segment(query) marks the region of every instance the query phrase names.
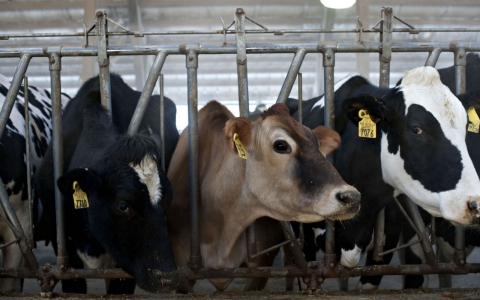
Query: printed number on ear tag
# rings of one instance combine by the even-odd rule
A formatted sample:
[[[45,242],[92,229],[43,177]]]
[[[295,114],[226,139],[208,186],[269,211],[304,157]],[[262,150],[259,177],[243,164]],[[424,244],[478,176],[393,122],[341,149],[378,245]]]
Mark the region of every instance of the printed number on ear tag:
[[[358,133],[359,137],[368,138],[376,138],[376,123],[371,120],[370,115],[369,115],[367,110],[363,109],[359,110],[359,116],[362,120],[359,122],[358,127]]]
[[[238,135],[237,133],[234,133],[233,137],[233,141],[237,149],[238,154],[240,158],[244,159],[248,159],[246,151],[241,141],[239,140]]]
[[[469,108],[467,111],[468,119],[469,121],[467,130],[470,132],[477,133],[479,133],[480,125],[480,119],[474,107],[469,107]]]
[[[74,181],[73,185],[74,193],[73,192],[74,207],[75,209],[79,209],[88,208],[89,206],[88,198],[86,193],[81,189],[77,181]]]

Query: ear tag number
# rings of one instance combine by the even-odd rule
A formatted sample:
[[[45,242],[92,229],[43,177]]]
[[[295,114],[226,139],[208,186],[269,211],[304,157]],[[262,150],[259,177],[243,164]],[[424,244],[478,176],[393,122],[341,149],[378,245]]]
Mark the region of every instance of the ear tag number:
[[[358,133],[359,137],[366,138],[376,138],[376,123],[371,120],[370,115],[369,115],[367,110],[363,109],[359,110],[359,116],[362,120],[359,122],[358,127]]]
[[[468,129],[466,129],[470,132],[477,133],[479,133],[480,125],[480,119],[474,107],[469,107],[468,111],[467,109],[468,121],[469,119]]]
[[[248,159],[246,151],[241,141],[239,140],[238,135],[237,133],[234,133],[233,137],[233,141],[237,149],[238,154],[240,158],[244,159]]]
[[[74,206],[75,209],[79,209],[88,208],[89,206],[88,198],[86,193],[81,189],[77,181],[74,181],[73,186],[74,194],[73,192]]]

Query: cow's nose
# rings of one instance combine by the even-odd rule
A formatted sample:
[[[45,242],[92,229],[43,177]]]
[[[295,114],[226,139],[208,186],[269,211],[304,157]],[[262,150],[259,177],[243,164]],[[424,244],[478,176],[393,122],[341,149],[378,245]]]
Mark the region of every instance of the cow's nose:
[[[352,204],[358,202],[359,202],[361,197],[359,192],[355,190],[349,190],[351,191],[346,191],[338,192],[336,195],[336,199],[341,202],[345,204]]]
[[[476,201],[470,201],[469,203],[468,201],[468,206],[470,210],[478,210],[478,205]]]

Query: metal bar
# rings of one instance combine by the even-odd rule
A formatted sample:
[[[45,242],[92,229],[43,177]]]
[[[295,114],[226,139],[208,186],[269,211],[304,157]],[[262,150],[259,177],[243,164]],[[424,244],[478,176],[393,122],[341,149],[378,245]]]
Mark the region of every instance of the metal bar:
[[[63,140],[62,117],[61,88],[61,78],[60,74],[61,68],[61,58],[57,52],[50,53],[49,65],[51,84],[52,112],[53,142],[54,177],[56,182],[59,177],[63,175]],[[68,255],[66,244],[64,212],[64,205],[63,196],[55,183],[55,197],[56,221],[56,226],[58,250],[57,255],[57,264],[67,267],[69,266]]]
[[[27,186],[27,192],[28,220],[28,224],[25,224],[26,234],[29,239],[29,243],[34,249],[35,243],[33,235],[33,223],[32,198],[31,169],[30,140],[30,132],[29,128],[30,124],[29,103],[28,82],[28,77],[24,76],[24,108],[25,130],[25,158],[26,164]]]
[[[275,103],[286,103],[288,97],[295,82],[297,74],[298,74],[306,54],[307,53],[305,49],[299,49],[295,54],[282,87],[278,97]]]
[[[100,87],[101,101],[103,106],[111,113],[112,106],[111,105],[111,90],[110,81],[109,62],[109,58],[107,53],[108,39],[107,33],[108,31],[107,15],[106,11],[97,11],[96,14],[95,24],[96,26],[98,38],[98,58],[99,69]]]
[[[422,235],[422,239],[421,244],[426,260],[427,264],[431,265],[432,267],[436,267],[438,264],[438,260],[429,241],[428,232],[425,227],[424,223],[419,212],[418,207],[412,200],[405,196],[406,200],[405,202],[406,206],[406,210],[411,217],[414,223],[416,228],[420,231]]]
[[[301,249],[301,245],[299,243],[291,226],[290,222],[283,221],[279,221],[285,236],[286,240],[291,240],[291,243],[289,245],[296,265],[299,269],[306,270],[308,266],[308,262],[307,262]]]
[[[199,192],[199,181],[198,177],[199,173],[199,157],[198,134],[198,91],[197,80],[198,54],[192,50],[186,55],[186,59],[188,92],[189,97],[188,102],[188,130],[189,152],[188,156],[189,162],[190,201],[191,242],[191,253],[189,266],[194,269],[199,269],[202,265],[202,261],[200,247],[200,232],[199,209],[199,201],[200,197]]]
[[[10,242],[0,245],[0,249],[3,249],[18,242],[19,240],[18,238]]]
[[[303,86],[302,73],[298,73],[298,122],[301,124],[303,124]],[[303,233],[303,225],[300,225],[301,232]]]
[[[239,94],[239,102],[240,116],[248,118],[249,114],[249,102],[248,81],[247,64],[246,47],[245,24],[245,13],[242,8],[237,8],[235,16],[236,47],[237,47],[236,59],[237,63],[238,86]]]
[[[163,74],[159,74],[159,85],[160,107],[160,129],[161,149],[161,166],[163,171],[165,172],[166,168],[165,153],[165,114],[164,93],[164,79]]]
[[[21,82],[24,76],[29,63],[31,58],[28,54],[23,54],[21,57],[16,70],[12,79],[10,87],[5,98],[4,103],[0,112],[0,137],[2,136],[7,123],[20,87],[21,86]]]
[[[142,120],[147,108],[154,88],[156,84],[158,78],[167,56],[165,52],[159,52],[156,57],[146,81],[131,121],[128,128],[127,132],[130,136],[136,134],[140,126]]]
[[[438,60],[439,56],[441,53],[441,49],[437,48],[436,48],[430,52],[429,51],[429,55],[425,64],[425,66],[428,66],[435,67],[436,64]]]
[[[391,59],[392,47],[392,29],[393,15],[393,11],[391,7],[385,7],[382,11],[382,20],[381,25],[380,40],[382,43],[382,48],[381,52],[379,56],[380,64],[380,74],[379,87],[389,87],[390,63]]]
[[[383,252],[384,241],[385,219],[385,208],[384,208],[378,213],[377,217],[374,230],[374,243],[373,256],[373,260],[378,262],[383,261],[383,258],[379,253]]]
[[[276,245],[251,255],[251,258],[255,258],[262,255],[279,248],[292,242],[292,240],[290,239],[288,240]]]

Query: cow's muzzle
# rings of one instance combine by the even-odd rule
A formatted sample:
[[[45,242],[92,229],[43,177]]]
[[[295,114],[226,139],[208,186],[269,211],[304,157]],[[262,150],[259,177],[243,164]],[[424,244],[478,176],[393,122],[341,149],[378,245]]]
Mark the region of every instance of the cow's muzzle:
[[[356,189],[352,188],[351,190],[339,192],[336,195],[336,199],[344,205],[346,206],[345,214],[346,213],[355,213],[359,211],[360,207],[360,203],[361,195]]]

